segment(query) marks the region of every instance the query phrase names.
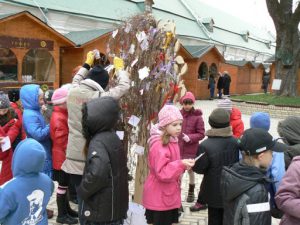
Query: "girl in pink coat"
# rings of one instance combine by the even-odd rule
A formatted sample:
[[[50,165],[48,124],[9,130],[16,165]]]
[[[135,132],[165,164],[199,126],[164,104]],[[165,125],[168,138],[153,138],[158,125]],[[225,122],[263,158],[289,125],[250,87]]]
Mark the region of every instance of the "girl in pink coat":
[[[143,204],[146,209],[146,213],[145,213],[148,224],[159,225],[170,225],[174,223],[178,223],[179,214],[178,210],[181,206],[180,178],[186,169],[193,167],[195,162],[194,159],[185,159],[181,160],[179,146],[177,137],[181,134],[182,116],[178,108],[172,105],[165,105],[158,114],[159,123],[153,126],[150,132],[150,137],[149,141],[150,147],[148,157],[149,174],[144,184],[143,199]]]

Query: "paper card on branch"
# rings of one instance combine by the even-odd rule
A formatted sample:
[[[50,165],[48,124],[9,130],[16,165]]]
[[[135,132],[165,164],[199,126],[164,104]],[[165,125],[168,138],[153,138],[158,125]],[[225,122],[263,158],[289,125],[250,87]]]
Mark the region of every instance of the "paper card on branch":
[[[131,67],[132,67],[138,62],[138,58],[137,58],[131,63]]]
[[[144,39],[141,44],[140,46],[143,51],[148,50],[149,44],[147,39]]]
[[[129,50],[129,54],[134,54],[135,50],[135,45],[133,44],[132,43]]]
[[[118,30],[114,30],[116,31],[113,31],[112,36],[114,39],[118,33]]]
[[[124,131],[116,131],[116,133],[120,140],[123,140],[124,138]]]
[[[0,161],[0,172],[1,174],[2,166],[2,161]]]
[[[134,81],[131,82],[131,87],[134,87],[135,85]]]
[[[140,95],[143,95],[144,91],[142,88],[140,91]]]
[[[8,136],[7,136],[3,138],[2,141],[4,143],[1,144],[1,148],[3,152],[4,152],[10,149],[11,148],[11,144],[10,140]]]
[[[109,73],[114,69],[114,65],[107,65],[109,66],[105,67],[105,70]]]
[[[129,23],[127,23],[125,29],[123,30],[127,33],[129,33],[131,30],[132,29],[132,25]]]
[[[282,80],[280,79],[274,79],[272,85],[272,90],[280,90]]]
[[[134,115],[132,115],[129,119],[128,123],[133,126],[136,127],[137,127],[138,123],[140,122],[140,118]]]
[[[145,148],[142,146],[138,145],[135,143],[132,147],[132,149],[135,153],[139,155],[143,155],[144,153]]]
[[[136,36],[139,43],[143,41],[145,39],[147,39],[147,36],[145,32],[143,31],[138,33],[137,32]]]
[[[149,76],[149,71],[150,71],[148,67],[145,67],[143,68],[138,71],[139,75],[139,79],[142,80]]]

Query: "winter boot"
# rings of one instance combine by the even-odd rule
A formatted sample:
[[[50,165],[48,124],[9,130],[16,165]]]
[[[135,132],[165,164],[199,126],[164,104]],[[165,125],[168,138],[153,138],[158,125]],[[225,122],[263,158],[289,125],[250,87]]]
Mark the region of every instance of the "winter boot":
[[[61,195],[57,194],[57,201],[58,215],[56,219],[57,224],[58,223],[65,224],[77,224],[78,222],[78,220],[74,218],[69,215],[68,214],[66,206],[66,200],[67,202],[66,194]]]
[[[69,216],[77,218],[78,216],[78,212],[74,210],[70,207],[69,200],[70,199],[66,199],[66,207],[68,215],[71,215]]]
[[[189,187],[187,199],[186,201],[190,203],[194,201],[194,192],[195,184],[189,184]]]
[[[203,204],[196,202],[195,205],[191,206],[190,209],[191,212],[197,212],[198,211],[207,209],[209,207],[205,204]]]

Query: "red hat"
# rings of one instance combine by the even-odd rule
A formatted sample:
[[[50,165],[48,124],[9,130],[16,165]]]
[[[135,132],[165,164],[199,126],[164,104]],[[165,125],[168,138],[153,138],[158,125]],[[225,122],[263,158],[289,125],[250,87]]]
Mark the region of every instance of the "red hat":
[[[186,92],[186,94],[180,99],[180,103],[183,104],[183,101],[187,99],[188,99],[192,100],[193,104],[195,102],[195,98],[192,92]]]

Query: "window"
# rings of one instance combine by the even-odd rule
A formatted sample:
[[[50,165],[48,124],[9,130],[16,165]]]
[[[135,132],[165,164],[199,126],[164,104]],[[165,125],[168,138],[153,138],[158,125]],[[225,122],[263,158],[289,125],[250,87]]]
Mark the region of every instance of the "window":
[[[212,74],[215,78],[217,75],[218,71],[217,67],[215,63],[212,63],[209,70],[210,74]]]
[[[23,61],[22,70],[22,81],[25,82],[32,82],[43,81],[54,82],[55,80],[55,64],[54,59],[50,53],[47,50],[43,49],[30,49],[24,57]]]
[[[16,81],[18,80],[17,73],[17,59],[15,55],[10,49],[4,48],[0,48],[0,81]]]
[[[203,79],[201,80],[207,79],[208,75],[208,67],[206,63],[204,62],[202,62],[198,70],[198,79]]]

